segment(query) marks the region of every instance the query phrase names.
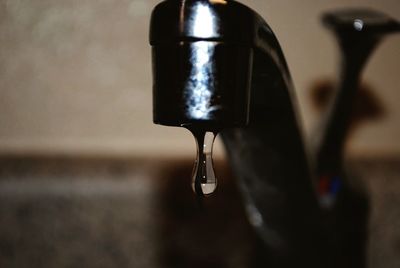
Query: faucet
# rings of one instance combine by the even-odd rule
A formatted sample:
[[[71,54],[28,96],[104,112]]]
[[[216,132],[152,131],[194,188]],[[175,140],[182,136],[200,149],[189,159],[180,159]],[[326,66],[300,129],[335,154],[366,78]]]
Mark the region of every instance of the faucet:
[[[400,31],[399,23],[386,15],[372,10],[341,10],[328,13],[323,16],[324,24],[334,32],[343,55],[341,77],[335,98],[315,141],[307,148],[300,128],[294,89],[287,64],[277,39],[271,29],[261,16],[246,6],[236,1],[226,0],[166,0],[155,7],[151,17],[150,36],[153,65],[153,119],[156,124],[188,128],[197,138],[199,155],[194,173],[200,169],[213,172],[211,167],[200,167],[207,157],[201,154],[205,141],[204,135],[211,133],[211,141],[220,132],[233,170],[238,180],[250,221],[262,242],[268,264],[272,267],[358,267],[364,267],[363,249],[359,250],[360,254],[351,252],[342,257],[337,253],[346,242],[336,237],[340,231],[329,222],[331,218],[341,214],[334,207],[327,209],[320,205],[316,187],[319,179],[326,175],[343,175],[342,159],[343,147],[349,123],[349,118],[361,71],[369,55],[385,34]],[[193,189],[200,195],[212,192],[206,183],[201,183],[201,177],[194,176]],[[340,192],[347,192],[352,197],[352,192],[344,182]]]

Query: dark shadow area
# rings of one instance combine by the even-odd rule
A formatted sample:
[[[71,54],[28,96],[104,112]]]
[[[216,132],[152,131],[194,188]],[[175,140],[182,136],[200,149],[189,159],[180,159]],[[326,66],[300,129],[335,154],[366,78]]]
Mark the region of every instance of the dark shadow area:
[[[242,199],[239,193],[232,175],[225,163],[216,162],[216,170],[218,178],[218,187],[216,193],[208,197],[198,198],[193,192],[190,186],[192,162],[183,162],[175,163],[165,170],[164,176],[160,181],[160,209],[161,213],[159,218],[160,224],[160,246],[162,267],[191,267],[195,268],[206,267],[250,267],[255,264],[256,238],[247,220]]]

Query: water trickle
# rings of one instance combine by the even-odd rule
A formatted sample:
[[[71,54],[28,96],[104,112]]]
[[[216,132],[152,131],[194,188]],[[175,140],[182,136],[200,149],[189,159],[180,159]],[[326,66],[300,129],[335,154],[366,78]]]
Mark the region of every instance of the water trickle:
[[[217,179],[215,175],[213,164],[212,154],[213,144],[217,133],[205,131],[191,131],[195,138],[197,146],[197,158],[196,158],[192,175],[192,188],[195,193],[200,196],[208,195],[214,192],[217,186]]]

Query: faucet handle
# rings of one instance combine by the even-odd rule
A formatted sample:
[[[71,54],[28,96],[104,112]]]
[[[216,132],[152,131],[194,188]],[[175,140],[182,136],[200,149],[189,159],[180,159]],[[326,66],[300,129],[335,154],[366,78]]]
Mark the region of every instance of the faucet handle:
[[[372,9],[362,8],[346,8],[325,13],[322,17],[322,22],[327,28],[332,30],[338,42],[343,56],[343,60],[350,66],[359,73],[371,53],[380,42],[381,39],[387,35],[393,33],[400,32],[400,23],[395,19],[381,12]],[[355,76],[356,72],[351,74]]]
[[[375,10],[364,8],[347,8],[345,9],[341,9],[329,12],[323,15],[322,20],[325,26],[337,32],[344,33],[349,33],[353,32],[364,33],[369,35],[390,33],[393,32],[400,32],[400,23],[396,20],[389,16],[384,13]]]

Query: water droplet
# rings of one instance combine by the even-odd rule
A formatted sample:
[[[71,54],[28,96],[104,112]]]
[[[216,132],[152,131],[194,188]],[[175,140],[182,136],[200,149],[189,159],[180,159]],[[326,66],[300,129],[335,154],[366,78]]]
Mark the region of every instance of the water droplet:
[[[217,186],[217,179],[215,175],[213,164],[212,154],[213,144],[217,133],[206,131],[197,131],[191,130],[195,138],[197,146],[197,158],[196,158],[192,175],[192,187],[194,192],[200,196],[208,195],[214,192]]]

